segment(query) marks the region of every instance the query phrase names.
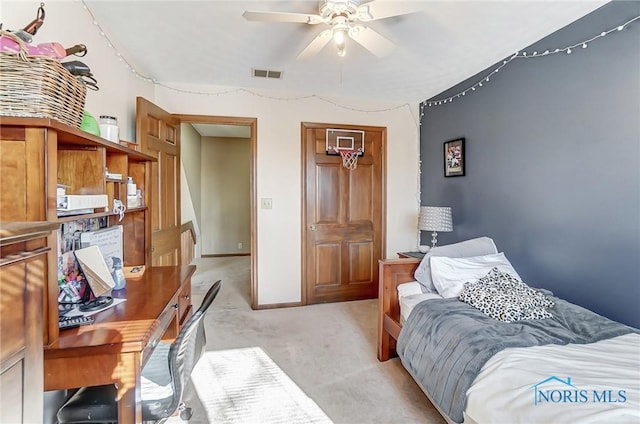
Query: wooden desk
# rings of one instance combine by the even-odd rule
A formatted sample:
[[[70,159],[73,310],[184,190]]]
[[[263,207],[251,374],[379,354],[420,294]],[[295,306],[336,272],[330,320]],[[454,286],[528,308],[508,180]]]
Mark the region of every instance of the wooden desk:
[[[190,297],[190,280],[196,266],[148,268],[141,279],[127,281],[125,302],[96,314],[94,323],[68,330],[61,331],[58,340],[44,349],[44,391],[118,383],[118,423],[142,423],[141,396],[141,370],[156,345],[163,337],[174,338],[177,334],[180,326],[191,312]]]

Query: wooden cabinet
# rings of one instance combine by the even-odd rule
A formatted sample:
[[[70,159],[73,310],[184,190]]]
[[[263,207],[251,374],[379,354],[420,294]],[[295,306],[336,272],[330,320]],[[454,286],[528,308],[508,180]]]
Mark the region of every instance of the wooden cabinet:
[[[11,120],[3,117],[0,123],[0,222],[25,221],[46,221],[47,197],[46,177],[47,165],[44,160],[47,147],[44,131],[38,128],[27,128],[23,126],[5,126],[6,121]]]
[[[108,217],[109,225],[123,225],[123,261],[125,266],[150,264],[151,236],[148,187],[151,185],[147,170],[154,157],[120,145],[50,119],[38,118],[17,118],[3,117],[0,123],[0,222],[46,221],[61,223],[87,218]],[[66,194],[106,194],[108,198],[108,211],[95,209],[93,213],[73,216],[57,217],[57,184],[65,185]],[[57,320],[57,266],[54,261],[48,268],[47,283],[44,288],[45,307],[44,334],[44,344],[49,345],[57,340],[59,334]],[[127,210],[122,221],[109,211],[113,208],[113,199],[120,199],[126,204],[126,176],[132,176],[143,195],[143,206]],[[105,177],[107,172],[122,174],[122,181]],[[50,245],[56,247],[56,234],[49,236]]]
[[[43,348],[49,352],[59,348],[60,336],[58,325],[58,231],[50,232],[62,224],[86,218],[106,218],[109,225],[123,225],[123,261],[125,266],[147,265],[147,273],[151,273],[151,237],[152,191],[151,164],[157,161],[155,157],[120,145],[49,119],[4,117],[0,121],[0,230],[2,254],[0,281],[0,422],[42,422],[43,394]],[[57,211],[57,188],[59,184],[65,185],[67,195],[98,194],[108,196],[108,210],[95,209],[87,214],[59,217]],[[175,298],[166,317],[176,322],[167,337],[175,337],[192,310],[190,298],[191,288],[188,283]],[[119,199],[126,205],[126,176],[131,176],[143,194],[140,207],[128,208],[122,220],[111,212],[114,199]],[[148,280],[148,293],[153,293],[155,285],[162,285],[162,281]],[[107,171],[123,175],[123,180],[107,177]],[[114,376],[119,381],[128,376]],[[171,273],[172,269],[157,271]]]
[[[43,422],[43,310],[46,310],[43,294],[53,253],[50,244],[50,232],[59,226],[54,223],[33,222],[2,224],[0,228],[0,423]]]

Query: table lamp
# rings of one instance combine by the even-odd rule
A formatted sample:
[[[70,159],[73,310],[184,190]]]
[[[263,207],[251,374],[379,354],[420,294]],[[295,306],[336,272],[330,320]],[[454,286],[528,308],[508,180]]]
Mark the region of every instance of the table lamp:
[[[431,248],[436,247],[437,243],[437,231],[445,232],[449,232],[453,230],[452,221],[452,213],[450,207],[443,207],[423,206],[420,208],[419,223],[419,230],[426,231],[432,231],[432,243]]]

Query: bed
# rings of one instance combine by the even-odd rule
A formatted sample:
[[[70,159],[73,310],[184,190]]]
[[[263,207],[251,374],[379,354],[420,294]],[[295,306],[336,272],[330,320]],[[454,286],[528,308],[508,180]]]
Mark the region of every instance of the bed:
[[[448,423],[587,422],[640,423],[640,332],[558,298],[543,289],[531,289],[531,295],[544,302],[544,316],[502,316],[469,298],[475,287],[490,287],[493,281],[480,276],[475,284],[454,283],[464,292],[447,292],[451,286],[442,286],[442,274],[452,282],[460,275],[466,280],[474,272],[479,276],[491,267],[488,276],[520,280],[513,268],[506,272],[507,265],[496,267],[490,261],[470,274],[466,263],[489,257],[509,262],[488,237],[435,249],[423,259],[406,258],[380,261],[379,321],[378,330],[378,359],[385,361],[397,355],[406,369]],[[425,287],[424,274],[436,275],[436,268],[429,268],[429,263],[438,264],[439,287]],[[500,304],[511,304],[500,297]]]

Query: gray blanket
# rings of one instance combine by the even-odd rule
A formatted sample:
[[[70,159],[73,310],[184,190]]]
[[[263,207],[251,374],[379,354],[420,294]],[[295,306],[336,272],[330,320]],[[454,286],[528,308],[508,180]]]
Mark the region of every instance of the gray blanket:
[[[553,318],[506,323],[492,319],[476,309],[456,299],[427,300],[417,305],[411,313],[403,327],[397,343],[397,351],[404,366],[429,394],[434,402],[455,422],[462,422],[467,391],[485,363],[495,354],[505,348],[534,346],[550,344],[564,345],[570,343],[586,344],[633,332],[640,332],[633,328],[607,319],[588,310],[550,295],[556,306],[548,309]]]

